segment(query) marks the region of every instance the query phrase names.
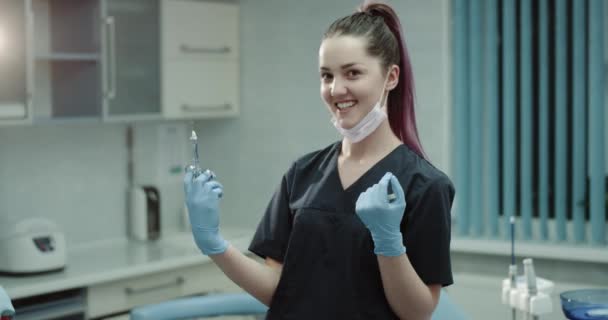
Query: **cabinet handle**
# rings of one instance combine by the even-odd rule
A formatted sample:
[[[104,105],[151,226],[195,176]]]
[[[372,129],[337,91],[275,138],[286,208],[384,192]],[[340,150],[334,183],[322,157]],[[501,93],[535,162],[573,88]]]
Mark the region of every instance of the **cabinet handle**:
[[[110,43],[110,73],[109,77],[110,81],[109,90],[107,94],[109,99],[114,99],[116,95],[116,43],[115,39],[116,35],[115,22],[114,17],[110,16],[106,18],[106,23],[108,27]]]
[[[27,89],[26,106],[26,118],[33,110],[33,101],[35,94],[35,86],[33,82],[35,71],[34,57],[35,45],[34,33],[35,25],[35,16],[31,6],[31,2],[25,2],[25,14],[27,23],[26,28],[26,75],[26,85]]]
[[[161,289],[173,287],[180,286],[185,282],[183,278],[181,277],[177,277],[176,279],[170,282],[157,285],[148,287],[137,288],[133,288],[129,287],[125,288],[125,292],[128,296],[129,295],[139,294],[147,292],[154,291]]]
[[[207,47],[195,47],[184,44],[180,44],[180,51],[184,53],[191,54],[227,54],[231,52],[231,48],[227,46],[213,48]]]
[[[182,111],[187,112],[198,112],[210,110],[215,110],[219,111],[224,110],[228,110],[232,108],[232,105],[229,103],[223,103],[225,104],[215,105],[196,105],[182,104],[181,107]]]

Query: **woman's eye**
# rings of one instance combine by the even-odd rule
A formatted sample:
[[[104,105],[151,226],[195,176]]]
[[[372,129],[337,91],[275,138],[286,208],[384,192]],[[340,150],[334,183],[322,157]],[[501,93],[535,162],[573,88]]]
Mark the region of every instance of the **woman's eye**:
[[[325,80],[328,81],[326,80],[330,80],[332,79],[332,75],[328,73],[321,73],[321,79]]]
[[[349,70],[347,73],[348,76],[351,77],[355,77],[359,75],[360,75],[360,71],[356,70]]]

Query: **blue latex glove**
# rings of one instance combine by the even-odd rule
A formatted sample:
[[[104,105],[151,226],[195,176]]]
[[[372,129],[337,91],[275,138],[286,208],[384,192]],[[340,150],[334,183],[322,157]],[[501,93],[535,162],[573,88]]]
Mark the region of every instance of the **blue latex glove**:
[[[193,236],[196,244],[201,251],[206,255],[211,255],[220,254],[226,251],[229,243],[219,234],[219,201],[222,195],[223,189],[222,185],[214,179],[210,171],[206,171],[193,179],[193,172],[187,172],[184,177],[184,186],[186,197],[186,203]]]
[[[392,173],[387,172],[378,183],[369,188],[358,197],[356,204],[356,213],[370,232],[375,246],[374,251],[375,255],[392,256],[398,256],[404,254],[406,249],[403,243],[403,238],[400,230],[400,226],[406,205],[404,192],[397,178]],[[396,197],[394,200],[389,200],[388,195],[389,183]]]

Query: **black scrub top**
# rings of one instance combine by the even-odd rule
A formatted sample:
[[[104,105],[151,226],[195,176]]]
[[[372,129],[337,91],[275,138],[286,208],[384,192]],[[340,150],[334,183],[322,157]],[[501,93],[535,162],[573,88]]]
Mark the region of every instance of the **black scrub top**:
[[[283,263],[282,273],[267,315],[267,319],[333,319],[398,319],[391,309],[385,296],[371,234],[355,213],[355,204],[359,195],[369,187],[377,183],[386,172],[392,172],[398,179],[406,194],[406,207],[401,227],[406,253],[413,267],[424,283],[446,286],[453,283],[450,260],[450,212],[455,190],[448,177],[405,145],[400,145],[346,189],[342,187],[337,168],[337,160],[341,150],[341,142],[337,142],[323,149],[306,155],[297,160],[283,177],[280,185],[269,204],[250,245],[249,250],[263,258],[269,257]]]

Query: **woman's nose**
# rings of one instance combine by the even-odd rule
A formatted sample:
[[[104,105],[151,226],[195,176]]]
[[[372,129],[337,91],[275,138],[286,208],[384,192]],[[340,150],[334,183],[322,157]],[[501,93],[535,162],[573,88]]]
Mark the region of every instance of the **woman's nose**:
[[[335,78],[331,85],[330,90],[330,95],[333,97],[345,94],[346,92],[346,88],[341,82]]]

